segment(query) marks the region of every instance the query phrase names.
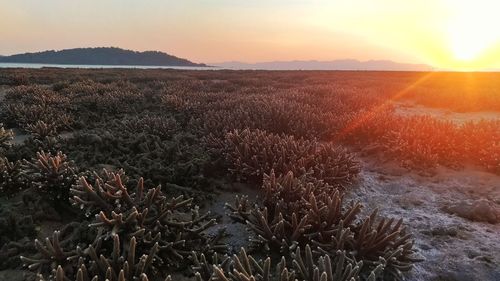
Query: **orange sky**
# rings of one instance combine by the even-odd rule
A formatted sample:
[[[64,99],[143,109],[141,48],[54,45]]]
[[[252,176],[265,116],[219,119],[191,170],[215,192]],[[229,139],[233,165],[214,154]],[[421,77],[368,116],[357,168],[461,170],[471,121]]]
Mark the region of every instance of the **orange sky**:
[[[159,50],[196,61],[209,63],[235,60],[247,62],[278,60],[327,60],[353,58],[362,60],[377,59],[388,59],[405,62],[426,63],[439,68],[467,69],[500,68],[500,17],[496,16],[500,8],[500,1],[488,0],[418,0],[413,1],[387,0],[197,0],[172,1],[168,0],[133,1],[129,0],[91,0],[79,1],[57,0],[0,0],[0,54],[11,54],[20,52],[93,46],[115,46],[137,50]]]

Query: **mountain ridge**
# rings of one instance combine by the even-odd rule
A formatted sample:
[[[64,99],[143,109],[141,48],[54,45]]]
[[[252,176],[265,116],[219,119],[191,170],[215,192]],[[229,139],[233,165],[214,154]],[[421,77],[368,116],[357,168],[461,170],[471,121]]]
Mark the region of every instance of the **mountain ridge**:
[[[123,49],[115,47],[97,47],[95,48],[76,48],[60,50],[50,50],[38,52],[25,53],[6,56],[0,56],[0,62],[7,63],[31,63],[50,64],[73,65],[113,65],[170,66],[204,67],[208,65],[201,63],[194,63],[189,60],[158,51],[146,51],[142,52]]]
[[[388,60],[372,60],[362,61],[354,59],[340,59],[336,60],[323,61],[317,60],[301,60],[279,61],[275,61],[252,63],[246,63],[237,61],[233,61],[211,64],[220,68],[235,69],[251,69],[274,70],[353,70],[351,71],[361,70],[402,71],[430,71],[434,70],[431,66],[423,64],[401,63]]]

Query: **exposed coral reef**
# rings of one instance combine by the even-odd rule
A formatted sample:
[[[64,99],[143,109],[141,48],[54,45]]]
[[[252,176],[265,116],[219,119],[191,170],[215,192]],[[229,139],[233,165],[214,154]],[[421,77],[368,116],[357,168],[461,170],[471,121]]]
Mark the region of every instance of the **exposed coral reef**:
[[[180,196],[169,200],[162,192],[160,187],[152,188],[145,188],[143,179],[138,179],[135,191],[126,187],[127,180],[122,171],[116,173],[103,171],[102,175],[94,174],[95,182],[92,186],[83,176],[71,191],[73,204],[84,210],[87,216],[95,216],[90,225],[90,231],[95,233],[90,243],[85,245],[81,239],[66,235],[66,239],[61,239],[62,233],[57,231],[43,243],[39,241],[35,241],[39,253],[32,258],[22,257],[24,263],[29,264],[29,268],[38,271],[52,280],[58,280],[58,275],[73,276],[76,280],[93,278],[115,280],[142,280],[147,277],[166,275],[169,270],[187,267],[192,248],[207,254],[225,250],[225,245],[219,245],[215,238],[208,236],[203,232],[215,224],[215,220],[208,218],[209,214],[200,214],[199,209],[191,206],[192,199],[184,199]]]
[[[424,87],[418,85],[405,95],[397,95],[410,83],[421,77],[419,73],[376,73],[185,71],[163,70],[33,70],[7,69],[0,74],[0,84],[10,85],[0,106],[0,130],[0,249],[0,269],[29,269],[45,280],[75,281],[155,281],[188,278],[199,280],[297,280],[314,281],[403,279],[417,261],[413,237],[396,212],[379,214],[373,205],[359,203],[363,194],[357,188],[362,156],[374,153],[378,165],[383,162],[427,175],[446,167],[458,169],[469,165],[498,174],[500,170],[500,125],[498,121],[486,120],[460,124],[429,116],[399,116],[393,109],[393,101],[400,97],[435,106],[449,105],[454,108],[499,110],[499,102],[486,85],[499,85],[495,76],[478,73],[476,103],[461,88],[435,81]],[[493,193],[486,204],[472,205],[470,213],[452,205],[445,211],[473,220],[496,221],[496,217],[483,215],[499,207]],[[211,202],[241,192],[233,204],[227,204],[230,218],[241,225],[231,225],[223,214],[223,202]],[[461,92],[467,98],[450,100],[445,94]],[[242,245],[246,247],[240,253],[226,252]],[[450,74],[435,74],[448,80]]]
[[[247,253],[243,247],[238,254],[231,257],[224,257],[218,264],[217,260],[214,265],[208,263],[204,255],[199,257],[194,256],[197,273],[197,279],[226,281],[231,280],[239,281],[248,280],[271,280],[292,281],[296,280],[309,281],[356,281],[361,279],[360,271],[362,266],[362,262],[353,262],[347,258],[345,252],[339,251],[333,255],[314,255],[310,247],[307,245],[303,254],[299,246],[288,260],[283,256],[275,266],[269,257],[259,261]],[[375,281],[383,266],[380,266],[370,273],[364,280],[371,281]]]
[[[347,251],[349,257],[364,262],[364,270],[383,265],[383,276],[394,278],[400,278],[403,272],[410,270],[413,262],[417,261],[411,236],[407,234],[401,220],[396,222],[392,219],[378,218],[376,210],[367,218],[360,218],[361,205],[357,203],[346,204],[338,190],[320,181],[313,183],[309,182],[304,178],[295,178],[291,172],[285,176],[277,177],[273,174],[264,177],[263,189],[265,195],[261,204],[252,204],[238,197],[235,205],[228,205],[233,217],[245,222],[256,235],[252,241],[258,245],[263,244],[270,250],[274,248],[283,253],[292,251],[298,246],[304,246],[312,242],[322,253],[335,254],[338,250]]]
[[[10,146],[10,142],[13,138],[13,134],[11,130],[5,130],[2,123],[0,123],[0,152],[2,152],[2,151]]]
[[[279,174],[285,174],[290,171],[299,176],[303,175],[309,178],[316,178],[335,186],[344,187],[351,183],[359,171],[359,164],[346,150],[331,143],[323,144],[313,140],[299,139],[285,135],[277,135],[258,130],[246,130],[240,131],[236,130],[227,134],[224,141],[213,141],[216,153],[221,153],[230,166],[229,170],[241,180],[251,180],[259,182],[265,173],[269,173],[273,170]]]

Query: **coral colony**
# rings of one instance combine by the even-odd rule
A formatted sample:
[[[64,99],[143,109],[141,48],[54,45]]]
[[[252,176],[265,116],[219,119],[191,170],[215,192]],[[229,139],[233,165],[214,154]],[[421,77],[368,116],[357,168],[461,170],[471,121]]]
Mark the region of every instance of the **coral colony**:
[[[382,216],[376,210],[365,207],[349,194],[362,167],[355,153],[372,153],[412,170],[431,170],[438,166],[459,168],[467,162],[500,174],[500,122],[492,121],[458,124],[429,117],[399,116],[386,101],[388,97],[347,83],[336,88],[326,73],[191,72],[179,71],[74,70],[66,72],[55,70],[7,70],[2,77],[2,84],[11,84],[1,105],[0,148],[0,188],[2,196],[14,202],[0,206],[0,268],[25,269],[29,280],[76,281],[145,281],[189,279],[201,281],[291,281],[295,280],[318,281],[401,280],[420,259],[410,233],[402,219]],[[221,192],[237,184],[244,185],[257,196],[235,195],[226,204],[226,218],[211,213],[211,204]],[[234,247],[225,226],[243,226],[243,247]],[[26,140],[19,142],[12,131],[4,128],[17,128]],[[479,107],[500,106],[498,101],[474,105]],[[45,221],[56,221],[55,227],[42,227]],[[432,103],[447,102],[437,94]],[[430,96],[420,95],[423,103],[431,100]]]

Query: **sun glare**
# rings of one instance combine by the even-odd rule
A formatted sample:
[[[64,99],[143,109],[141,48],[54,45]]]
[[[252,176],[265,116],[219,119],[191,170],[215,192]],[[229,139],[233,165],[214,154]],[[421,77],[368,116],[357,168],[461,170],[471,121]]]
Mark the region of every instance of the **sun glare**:
[[[488,48],[492,40],[486,35],[480,32],[474,32],[475,30],[466,26],[465,28],[456,31],[451,34],[451,46],[452,52],[455,58],[460,61],[466,62],[470,62],[477,58],[484,50]]]
[[[448,2],[453,12],[452,18],[450,20],[448,30],[450,49],[451,54],[458,63],[465,63],[471,66],[480,59],[488,49],[495,45],[500,39],[500,34],[496,27],[500,25],[500,21],[495,12],[500,10],[500,2],[488,0],[479,0],[475,1],[461,0]]]

